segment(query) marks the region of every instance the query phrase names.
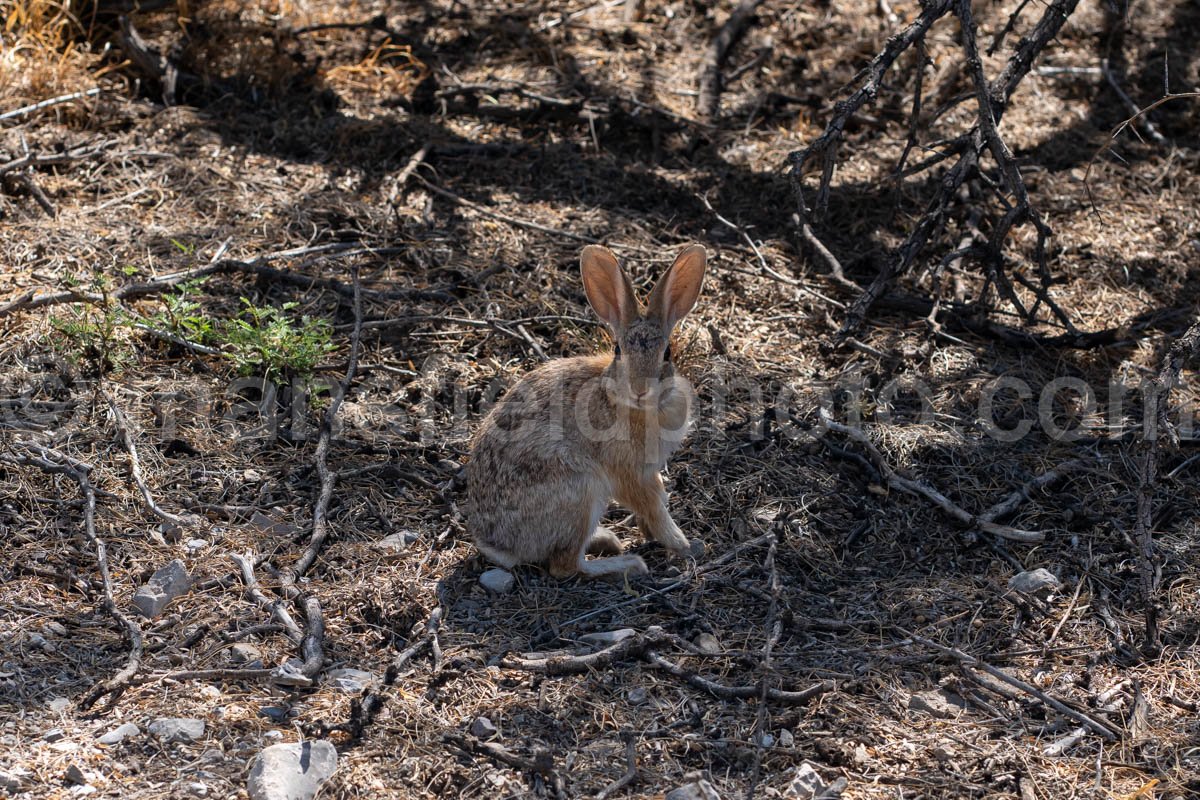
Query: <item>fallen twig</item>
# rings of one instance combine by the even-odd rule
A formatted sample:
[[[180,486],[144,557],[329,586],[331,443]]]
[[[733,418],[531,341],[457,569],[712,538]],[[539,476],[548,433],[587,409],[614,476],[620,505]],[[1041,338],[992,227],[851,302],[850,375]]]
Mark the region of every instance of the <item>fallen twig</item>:
[[[1165,438],[1169,446],[1178,447],[1178,434],[1169,417],[1170,395],[1184,366],[1200,356],[1200,321],[1196,321],[1181,337],[1172,343],[1163,357],[1158,372],[1148,380],[1144,399],[1147,428],[1143,430],[1139,446],[1134,537],[1138,550],[1140,585],[1145,612],[1144,648],[1151,653],[1158,653],[1161,648],[1158,626],[1158,606],[1156,598],[1160,574],[1153,541],[1153,495],[1156,488],[1161,439]]]
[[[889,487],[910,494],[922,496],[929,500],[944,513],[969,528],[975,528],[1008,540],[1030,543],[1043,541],[1046,535],[1042,532],[1021,530],[986,520],[963,509],[935,489],[919,481],[901,476],[892,468],[872,441],[860,430],[834,421],[827,408],[821,407],[819,411],[822,425],[828,429],[846,436],[860,444]]]
[[[359,255],[385,256],[404,252],[406,248],[371,248],[356,242],[336,242],[289,249],[260,255],[248,261],[221,259],[206,265],[164,275],[142,283],[124,284],[104,294],[73,289],[42,294],[27,291],[0,306],[0,318],[22,309],[26,310],[72,302],[84,302],[102,306],[115,302],[157,294],[171,290],[185,282],[217,274],[240,273],[307,288],[322,288],[345,297],[353,297],[356,289],[338,280],[310,275],[270,266],[270,262],[304,257],[347,258]],[[449,294],[436,290],[402,288],[385,291],[358,290],[360,294],[377,299],[421,299],[445,301],[452,299]]]
[[[703,121],[710,124],[717,116],[723,84],[721,70],[732,46],[741,36],[748,25],[753,21],[755,13],[762,0],[741,0],[713,39],[701,63],[699,79],[699,89],[696,108]]]
[[[1036,492],[1041,490],[1060,480],[1067,475],[1080,469],[1092,463],[1087,459],[1071,459],[1035,477],[978,516],[981,521],[994,522],[998,519],[1009,515],[1013,513]]]
[[[513,217],[494,211],[487,207],[464,198],[431,182],[418,174],[413,176],[428,190],[438,195],[451,200],[465,207],[508,224],[591,244],[599,244],[599,240],[568,231],[553,228]]]
[[[643,657],[649,662],[698,689],[724,700],[760,698],[764,696],[763,687],[754,685],[738,686],[729,686],[709,680],[666,659],[653,650],[647,650]],[[821,681],[799,692],[770,688],[765,689],[765,697],[768,701],[786,704],[802,704],[833,689],[835,685],[832,681]]]
[[[100,87],[95,87],[84,91],[75,92],[47,99],[0,114],[0,122],[18,118],[52,107],[62,104],[99,95],[106,90]]]
[[[102,391],[112,414],[113,419],[129,458],[131,477],[150,511],[162,521],[178,528],[194,528],[200,524],[200,520],[193,515],[185,517],[166,511],[157,504],[143,476],[137,449],[127,417],[114,398],[108,391]]]
[[[623,775],[596,794],[595,800],[602,800],[633,784],[637,780],[638,772],[637,759],[635,745],[635,740],[632,734],[625,731],[622,735],[625,745],[625,750],[627,769]]]
[[[250,600],[271,613],[271,618],[283,626],[291,640],[297,644],[303,639],[304,633],[286,608],[286,603],[281,599],[271,600],[261,590],[254,574],[254,564],[256,560],[253,554],[242,555],[236,554],[230,554],[230,558],[237,564],[245,587],[246,598]]]
[[[964,665],[978,669],[1034,698],[1078,723],[1083,725],[1108,740],[1113,741],[1120,739],[1119,732],[1106,723],[1092,716],[1071,707],[1064,702],[1045,693],[1030,684],[956,648],[946,646],[920,636],[901,627],[896,628],[904,636],[914,642],[956,659]],[[987,684],[981,683],[985,688]]]
[[[95,528],[96,494],[89,477],[92,466],[53,449],[29,441],[18,441],[17,446],[30,451],[29,455],[8,459],[13,462],[35,466],[47,472],[65,474],[77,483],[85,501],[83,534],[94,549],[103,584],[103,608],[123,629],[130,643],[130,650],[125,666],[108,680],[97,683],[77,702],[82,709],[89,709],[101,698],[109,694],[108,708],[112,706],[130,684],[140,667],[144,650],[144,641],[140,626],[133,618],[120,610],[115,602],[105,543],[98,535]]]

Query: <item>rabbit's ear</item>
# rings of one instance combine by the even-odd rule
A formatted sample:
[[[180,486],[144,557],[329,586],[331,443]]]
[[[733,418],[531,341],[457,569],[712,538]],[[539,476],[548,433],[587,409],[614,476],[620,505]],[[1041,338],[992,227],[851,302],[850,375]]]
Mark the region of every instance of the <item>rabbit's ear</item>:
[[[692,309],[699,295],[706,268],[706,251],[702,245],[692,245],[682,251],[652,291],[648,303],[650,314],[659,318],[668,331]]]
[[[637,317],[638,307],[631,285],[621,269],[615,256],[606,247],[590,245],[583,249],[580,260],[581,272],[586,294],[590,303],[601,319],[615,332],[627,326]]]

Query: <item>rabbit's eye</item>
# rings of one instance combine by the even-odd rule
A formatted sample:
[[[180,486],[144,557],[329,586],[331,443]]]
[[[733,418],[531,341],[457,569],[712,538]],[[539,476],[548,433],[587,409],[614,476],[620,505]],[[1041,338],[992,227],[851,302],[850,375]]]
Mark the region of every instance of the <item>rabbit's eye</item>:
[[[665,348],[664,355],[664,362],[670,362],[672,353],[671,352],[671,348],[669,343]]]
[[[617,344],[616,342],[614,350],[614,357],[618,359],[621,355],[621,348],[618,342]]]

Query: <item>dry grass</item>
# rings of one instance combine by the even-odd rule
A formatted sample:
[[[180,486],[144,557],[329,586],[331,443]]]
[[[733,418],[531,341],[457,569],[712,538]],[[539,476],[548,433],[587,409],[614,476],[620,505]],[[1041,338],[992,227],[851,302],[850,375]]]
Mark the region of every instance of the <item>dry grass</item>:
[[[823,7],[767,3],[727,68],[747,63],[770,40],[772,55],[726,87],[718,130],[692,126],[696,66],[728,3],[649,3],[646,19],[628,25],[610,4],[198,3],[134,15],[139,31],[221,88],[184,91],[176,108],[118,55],[98,56],[111,20],[80,23],[59,5],[6,2],[0,112],[104,82],[111,94],[33,114],[0,130],[0,159],[103,145],[92,157],[31,172],[58,212],[51,221],[19,184],[0,192],[0,294],[130,282],[207,263],[228,239],[229,258],[354,239],[389,252],[280,261],[302,275],[348,282],[355,267],[367,291],[437,291],[403,300],[368,294],[364,351],[329,462],[346,473],[329,512],[332,534],[306,584],[325,610],[328,664],[381,672],[439,606],[441,661],[421,655],[400,674],[361,742],[335,734],[342,760],[327,797],[550,797],[544,779],[448,746],[441,737],[487,714],[505,747],[524,756],[548,747],[570,797],[592,796],[626,771],[622,734],[635,736],[640,780],[617,797],[656,796],[701,771],[727,796],[780,796],[801,760],[850,783],[843,797],[1129,797],[1155,779],[1154,798],[1186,798],[1200,790],[1197,590],[1200,501],[1191,446],[1164,459],[1156,520],[1164,651],[1154,658],[1137,653],[1143,615],[1132,531],[1135,436],[1098,428],[1079,442],[1056,442],[1039,428],[1016,444],[986,437],[977,419],[981,393],[999,375],[1039,388],[1057,377],[1081,377],[1107,398],[1110,379],[1136,386],[1196,308],[1200,238],[1200,151],[1194,105],[1165,108],[1154,118],[1174,144],[1168,150],[1128,139],[1092,172],[1093,210],[1081,181],[1086,162],[1126,111],[1097,75],[1031,75],[1004,122],[1038,204],[1055,230],[1056,298],[1089,330],[1162,308],[1182,310],[1127,344],[1093,351],[1019,349],[971,336],[932,340],[921,320],[880,310],[869,318],[860,349],[823,351],[848,298],[794,248],[785,155],[820,131],[833,98],[894,29],[872,1]],[[471,428],[497,391],[539,361],[530,339],[553,358],[603,346],[575,276],[579,241],[490,217],[396,175],[426,141],[439,145],[419,176],[507,217],[610,243],[643,287],[685,241],[704,241],[714,258],[702,305],[680,334],[680,359],[702,396],[699,424],[668,473],[675,519],[708,549],[699,564],[670,564],[656,547],[636,543],[654,578],[631,586],[563,581],[521,568],[514,593],[492,598],[476,583],[482,564],[463,535],[458,472]],[[0,317],[0,453],[37,438],[92,464],[119,603],[159,565],[179,557],[202,585],[146,624],[148,675],[227,666],[235,632],[268,617],[241,594],[228,554],[255,551],[286,567],[302,550],[312,509],[317,412],[282,392],[260,412],[261,386],[233,383],[227,364],[123,330],[124,362],[103,377],[139,431],[140,455],[159,504],[204,515],[203,528],[166,543],[129,479],[127,461],[96,385],[96,358],[53,332],[48,308]],[[4,464],[1,475],[0,773],[24,768],[29,796],[54,796],[74,763],[104,798],[185,797],[194,781],[221,798],[241,791],[247,761],[273,736],[293,741],[349,719],[352,698],[327,685],[293,692],[254,682],[152,681],[130,689],[110,712],[94,718],[51,702],[75,698],[123,665],[127,647],[95,600],[96,563],[78,533],[81,508],[70,480]],[[848,133],[826,236],[853,277],[866,280],[923,209],[930,185],[889,179],[906,133],[911,80],[897,78]],[[1046,468],[1084,456],[1091,465],[1025,503],[1007,523],[1048,534],[1042,545],[1001,545],[952,525],[921,499],[885,491],[871,474],[767,411],[788,386],[796,419],[814,423],[820,386],[830,387],[839,419],[858,411],[887,459],[977,514]],[[505,654],[585,650],[584,633],[655,625],[691,643],[710,633],[721,651],[701,656],[676,642],[660,654],[722,684],[797,689],[831,678],[837,689],[798,707],[717,699],[635,657],[581,676],[544,677],[499,666]],[[1169,53],[1175,88],[1197,81],[1196,15],[1183,2],[1143,9],[1124,32],[1129,92],[1145,103],[1161,86],[1161,54]],[[317,377],[336,381],[353,317],[345,297],[324,289],[229,274],[209,278],[197,295],[211,318],[236,314],[241,296],[332,320],[341,349]],[[969,652],[1120,727],[1118,743],[1087,736],[1058,756],[1043,750],[1074,727],[1025,696],[1005,697],[903,636],[901,628]],[[442,85],[520,82],[535,93],[583,102],[591,120],[506,93],[419,105],[418,82],[432,74]],[[93,734],[160,716],[201,716],[209,729],[196,745],[163,747],[146,737],[105,749]],[[1046,58],[1056,66],[1096,66],[1108,12],[1095,3],[1080,10]],[[951,24],[931,39],[926,89],[945,101],[960,91]],[[1017,570],[1050,568],[1065,585],[1036,603],[1006,589]],[[941,687],[966,698],[967,709],[945,720],[908,708],[911,696]],[[767,277],[746,242],[707,212],[698,195],[753,234],[770,266],[800,286]],[[927,385],[930,415],[903,394],[884,423],[881,392],[893,380]],[[707,572],[704,565],[770,531],[781,590],[772,597],[766,545],[747,547]],[[269,667],[297,654],[283,634],[252,637]],[[1006,425],[1034,416],[1036,401],[1000,397],[995,410]],[[1016,2],[978,9],[985,31],[995,31]],[[415,542],[400,554],[380,550],[383,535],[410,532]],[[367,21],[385,13],[384,24],[296,33],[307,26]],[[782,633],[763,667],[773,602]],[[1135,427],[1143,410],[1131,391],[1119,416]],[[152,296],[125,304],[146,317],[163,308]],[[1059,397],[1061,419],[1088,415],[1076,401]],[[1195,372],[1175,398],[1196,403]],[[1017,240],[1011,258],[1027,257],[1033,243]],[[921,291],[919,271],[901,288]],[[917,5],[892,3],[908,19]]]

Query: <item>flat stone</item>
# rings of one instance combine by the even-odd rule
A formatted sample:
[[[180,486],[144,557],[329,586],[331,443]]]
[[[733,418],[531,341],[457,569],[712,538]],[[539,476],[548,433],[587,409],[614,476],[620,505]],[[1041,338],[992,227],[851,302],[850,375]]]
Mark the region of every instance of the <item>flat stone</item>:
[[[277,723],[281,723],[286,721],[290,712],[286,708],[275,706],[265,706],[259,709],[258,713],[263,716]]]
[[[909,700],[908,709],[923,712],[940,719],[948,719],[957,717],[966,709],[967,704],[964,699],[944,689],[940,689],[913,694]]]
[[[303,663],[297,659],[288,659],[287,661],[275,668],[271,677],[272,682],[283,686],[310,687],[314,681],[302,672]]]
[[[232,664],[247,665],[257,662],[261,667],[262,661],[262,652],[257,646],[247,643],[236,643],[229,649],[229,659]]]
[[[84,786],[88,784],[88,780],[86,776],[78,765],[72,763],[68,767],[64,775],[64,781],[69,785]]]
[[[188,718],[161,718],[151,721],[148,727],[149,732],[164,743],[189,743],[203,737],[205,729],[205,723],[202,719]]]
[[[43,627],[44,631],[50,634],[58,636],[65,636],[68,632],[65,626],[55,621],[50,621]]]
[[[332,744],[322,739],[297,743],[277,744],[266,748],[256,756],[252,765],[247,784],[248,793],[251,800],[312,800],[320,787],[337,769],[337,752]]]
[[[379,540],[375,543],[375,547],[386,555],[393,556],[398,555],[406,550],[419,539],[419,534],[411,531],[404,531],[391,534]]]
[[[609,646],[636,635],[636,631],[631,628],[623,628],[611,631],[595,632],[580,635],[579,639],[590,644]]]
[[[98,743],[106,745],[116,745],[128,738],[140,735],[141,731],[137,725],[131,722],[127,722],[103,734],[96,739]]]
[[[362,670],[347,668],[330,670],[326,675],[327,685],[339,691],[352,694],[360,694],[369,687],[377,686],[380,682],[380,677],[374,673]]]
[[[137,590],[133,599],[133,605],[136,611],[146,618],[153,618],[159,615],[168,603],[187,592],[191,585],[191,579],[182,560],[176,559],[156,571],[147,583]]]
[[[470,733],[477,738],[484,740],[490,739],[498,734],[498,730],[489,718],[485,716],[480,716],[473,721],[470,727]]]
[[[695,637],[694,643],[700,651],[708,655],[718,655],[722,653],[723,649],[716,637],[709,633],[703,632]]]
[[[825,783],[812,765],[807,762],[803,762],[794,771],[790,782],[783,795],[790,800],[814,800],[821,795],[825,788]]]
[[[1018,573],[1011,578],[1008,583],[1009,588],[1025,594],[1033,594],[1044,589],[1056,589],[1062,584],[1055,575],[1045,568],[1025,571]]]
[[[707,780],[701,779],[691,783],[685,784],[672,790],[665,795],[664,800],[721,800],[720,796],[712,785]]]
[[[21,790],[23,786],[23,781],[21,777],[10,773],[0,772],[0,791],[9,794],[15,794]]]
[[[48,701],[48,708],[55,713],[63,713],[71,708],[72,702],[69,698],[61,697],[54,697]]]
[[[479,581],[482,586],[489,591],[498,594],[505,594],[512,590],[515,582],[514,576],[506,570],[498,568],[494,568],[488,570],[481,574]]]
[[[43,733],[41,738],[47,742],[56,742],[65,738],[67,733],[61,728],[51,728]]]

